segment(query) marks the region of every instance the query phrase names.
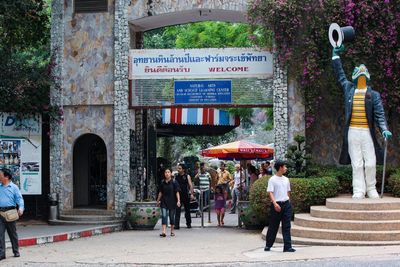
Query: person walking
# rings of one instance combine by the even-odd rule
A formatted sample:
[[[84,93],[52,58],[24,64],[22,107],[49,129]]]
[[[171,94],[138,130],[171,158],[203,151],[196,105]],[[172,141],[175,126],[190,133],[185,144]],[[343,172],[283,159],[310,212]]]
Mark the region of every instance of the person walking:
[[[185,215],[187,228],[191,228],[190,202],[190,199],[194,198],[193,194],[194,192],[193,186],[190,175],[187,174],[185,164],[181,163],[180,163],[177,168],[178,172],[174,179],[178,182],[180,189],[180,198],[181,202],[184,207],[185,211]],[[175,229],[180,229],[180,227],[181,207],[176,210],[175,221]]]
[[[222,226],[224,225],[225,207],[225,195],[223,191],[223,187],[221,185],[217,185],[215,191],[215,209],[217,216],[218,226]]]
[[[277,159],[274,166],[276,170],[276,174],[269,179],[268,184],[267,191],[269,195],[271,201],[270,216],[270,222],[268,228],[266,239],[266,245],[263,251],[270,251],[275,241],[276,237],[279,227],[280,222],[282,222],[282,232],[284,244],[283,252],[295,252],[295,248],[292,248],[290,231],[291,225],[292,210],[292,206],[290,202],[290,191],[291,191],[289,179],[283,175],[287,172],[286,162]]]
[[[5,232],[7,230],[12,246],[12,250],[15,257],[20,257],[18,241],[18,236],[16,226],[16,221],[7,221],[3,213],[12,210],[17,209],[18,216],[22,216],[24,211],[24,201],[21,193],[19,189],[12,181],[12,175],[10,171],[6,169],[1,169],[0,172],[0,238],[0,260],[6,259]]]
[[[157,199],[157,206],[161,206],[162,220],[162,232],[159,237],[166,237],[166,233],[168,221],[168,216],[170,220],[171,230],[171,236],[175,236],[174,232],[174,228],[176,208],[181,206],[180,201],[179,189],[180,190],[178,183],[172,179],[172,175],[171,170],[167,168],[164,172],[164,179],[161,184],[160,187]]]
[[[203,207],[209,205],[210,190],[211,188],[210,186],[211,182],[211,178],[210,174],[206,171],[205,164],[204,162],[201,162],[199,171],[196,175],[195,177],[199,182],[199,188],[202,194],[203,198]]]
[[[232,180],[232,177],[230,173],[225,168],[226,166],[224,162],[221,162],[220,167],[218,174],[218,181],[217,185],[221,185],[225,195],[225,199],[228,199],[229,189],[229,184]]]
[[[236,212],[236,206],[241,194],[241,190],[242,190],[245,183],[244,175],[241,169],[241,168],[240,164],[235,164],[234,182],[233,189],[233,200],[232,207],[230,211],[230,214],[235,214]]]

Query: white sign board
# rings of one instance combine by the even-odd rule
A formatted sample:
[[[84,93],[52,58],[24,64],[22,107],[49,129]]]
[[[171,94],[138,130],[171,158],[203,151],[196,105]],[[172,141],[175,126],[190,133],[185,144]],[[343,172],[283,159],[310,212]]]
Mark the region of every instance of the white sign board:
[[[263,79],[272,77],[273,73],[273,56],[271,52],[249,48],[225,48],[223,49],[136,49],[130,50],[129,57],[129,79],[161,79],[180,78],[184,79],[189,78],[246,78],[253,77]]]
[[[42,192],[41,157],[42,143],[41,128],[42,124],[40,115],[33,118],[18,120],[15,115],[10,113],[0,113],[0,168],[6,168],[10,170],[12,174],[14,183],[18,185],[23,195],[40,195]]]

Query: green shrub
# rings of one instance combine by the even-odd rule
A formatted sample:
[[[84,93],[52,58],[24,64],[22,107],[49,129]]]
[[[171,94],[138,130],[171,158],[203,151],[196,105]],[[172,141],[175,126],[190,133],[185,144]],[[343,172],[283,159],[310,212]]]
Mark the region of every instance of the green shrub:
[[[328,177],[333,177],[337,179],[339,183],[339,188],[338,192],[342,194],[352,194],[352,168],[350,164],[345,166],[318,166],[318,171],[316,176],[323,177],[321,176]],[[391,175],[395,170],[395,169],[387,167],[385,174],[385,192],[391,192],[392,190],[389,182]],[[379,165],[376,169],[376,181],[377,179],[376,187],[380,193],[382,181],[383,166]]]
[[[332,177],[323,177],[319,178],[290,178],[291,188],[291,200],[293,207],[295,213],[304,212],[308,212],[311,205],[323,205],[326,198],[333,197],[337,195],[339,184],[338,180]],[[267,188],[269,177],[265,176],[257,180],[250,189],[250,206],[259,218],[265,218],[265,221],[268,221],[270,204],[270,200],[267,192]]]
[[[316,176],[323,177],[331,177],[337,179],[339,183],[338,192],[343,194],[352,193],[352,169],[350,165],[346,166],[320,166],[318,173]]]
[[[400,169],[395,170],[397,171],[392,172],[391,176],[390,174],[390,180],[389,178],[388,184],[390,188],[393,195],[393,196],[398,197],[400,197]]]
[[[267,190],[268,181],[271,176],[264,176],[264,177],[257,179],[254,183],[250,189],[249,199],[251,208],[259,219],[261,221],[266,225],[268,224],[269,219],[269,215],[270,201]]]
[[[309,212],[310,206],[315,205],[324,205],[326,198],[335,197],[338,192],[339,184],[338,180],[332,177],[323,177],[319,178],[294,178],[290,179],[291,187],[291,200],[293,207],[295,213],[305,212]]]
[[[265,218],[261,218],[254,212],[249,203],[250,202],[239,202],[238,206],[241,223],[242,221],[246,228],[247,229],[263,229],[265,225],[268,225],[268,221],[265,220]]]

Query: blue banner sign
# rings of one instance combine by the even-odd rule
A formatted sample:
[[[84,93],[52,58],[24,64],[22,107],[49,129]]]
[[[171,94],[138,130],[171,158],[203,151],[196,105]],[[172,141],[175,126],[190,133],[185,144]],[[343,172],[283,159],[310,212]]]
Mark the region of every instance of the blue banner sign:
[[[174,82],[174,90],[175,104],[228,104],[232,103],[232,80],[216,80],[212,81],[208,80],[197,80],[189,81],[179,80]]]

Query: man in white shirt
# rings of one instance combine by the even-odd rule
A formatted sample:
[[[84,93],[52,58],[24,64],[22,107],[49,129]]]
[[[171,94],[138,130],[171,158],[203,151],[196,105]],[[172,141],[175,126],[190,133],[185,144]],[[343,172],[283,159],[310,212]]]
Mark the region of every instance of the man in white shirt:
[[[236,210],[237,201],[239,200],[241,191],[243,183],[245,182],[244,179],[244,175],[242,171],[241,170],[240,164],[235,164],[234,182],[233,189],[232,193],[233,201],[232,207],[230,211],[230,214],[235,214]]]
[[[269,179],[267,191],[271,200],[270,219],[268,230],[266,238],[266,245],[263,251],[270,251],[275,241],[276,237],[279,227],[280,222],[282,222],[282,233],[284,241],[284,245],[283,252],[295,252],[295,249],[292,248],[290,230],[291,226],[292,208],[290,201],[290,182],[288,178],[283,175],[287,172],[286,162],[277,159],[273,167],[277,170],[276,174]]]

